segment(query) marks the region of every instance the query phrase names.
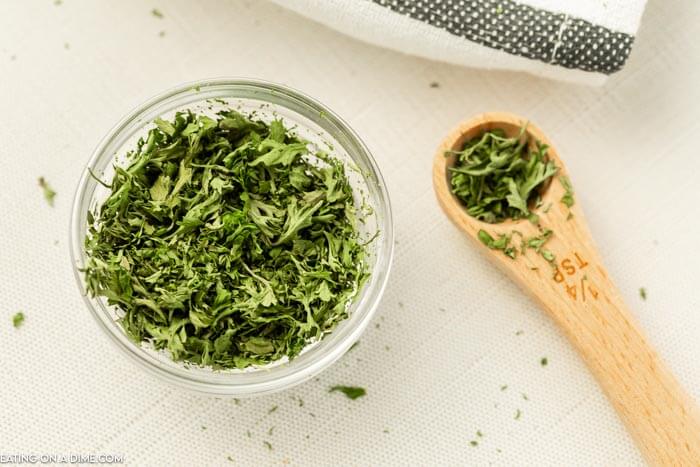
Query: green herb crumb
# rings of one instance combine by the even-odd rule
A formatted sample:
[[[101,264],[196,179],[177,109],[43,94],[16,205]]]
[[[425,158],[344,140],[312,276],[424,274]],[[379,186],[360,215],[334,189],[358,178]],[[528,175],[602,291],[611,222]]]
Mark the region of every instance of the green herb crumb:
[[[568,178],[568,177],[562,175],[558,178],[565,191],[565,193],[562,197],[560,201],[569,208],[571,208],[575,204],[573,187]]]
[[[478,441],[474,440],[471,440],[469,444],[470,444],[470,446],[474,447],[478,446]]]
[[[273,449],[273,447],[271,443],[267,441],[263,441],[264,446],[269,450],[272,451]]]
[[[548,361],[547,357],[543,357],[540,361],[541,366],[544,367],[548,365]]]
[[[519,420],[521,417],[522,413],[520,409],[517,409],[516,413],[514,417],[515,420]]]
[[[639,290],[639,294],[642,300],[646,301],[647,297],[647,292],[645,288],[643,287],[642,286]]]
[[[44,177],[39,177],[38,182],[39,186],[42,188],[44,197],[48,204],[52,207],[54,206],[54,199],[57,193],[52,189]]]
[[[155,8],[151,10],[151,13],[154,17],[162,19],[164,17],[163,13],[159,10]]]
[[[25,317],[24,313],[20,311],[13,315],[12,319],[13,327],[18,328],[23,325],[25,318]]]
[[[543,258],[547,261],[551,263],[555,261],[556,257],[555,256],[552,252],[548,250],[542,249],[540,253]]]
[[[366,395],[366,390],[361,387],[349,386],[337,385],[330,388],[329,392],[334,392],[336,391],[341,392],[347,397],[352,400],[357,399]]]
[[[276,405],[272,406],[268,411],[268,414],[271,414],[278,410],[278,405]]]
[[[440,86],[440,84],[438,82],[434,81],[432,82],[431,82],[429,86],[431,87],[429,88],[439,88]]]

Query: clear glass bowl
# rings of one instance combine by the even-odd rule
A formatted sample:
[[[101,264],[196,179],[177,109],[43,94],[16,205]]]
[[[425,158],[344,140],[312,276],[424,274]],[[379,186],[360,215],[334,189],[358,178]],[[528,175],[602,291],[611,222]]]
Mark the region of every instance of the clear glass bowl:
[[[211,79],[182,85],[150,100],[137,108],[116,125],[98,145],[79,181],[72,210],[70,247],[75,276],[87,306],[101,327],[118,348],[145,369],[181,387],[216,395],[243,396],[275,392],[310,379],[342,356],[359,337],[373,316],[387,281],[393,252],[393,232],[391,210],[387,190],[376,163],[356,133],[337,115],[314,99],[281,85],[250,79]],[[89,175],[89,170],[109,183],[112,178],[114,165],[122,165],[127,151],[135,147],[136,141],[151,128],[156,117],[170,118],[177,110],[191,109],[210,114],[227,107],[254,113],[265,122],[279,117],[296,133],[318,147],[326,149],[355,169],[347,171],[359,205],[362,195],[373,210],[372,214],[364,217],[363,233],[369,236],[377,233],[377,238],[371,243],[368,260],[371,276],[349,308],[349,316],[321,340],[307,346],[299,356],[292,360],[284,359],[265,366],[238,370],[219,370],[173,361],[165,351],[155,351],[147,345],[136,344],[127,337],[118,321],[121,312],[101,298],[87,296],[82,270],[85,260],[84,242],[87,231],[87,212],[106,198],[109,191]]]

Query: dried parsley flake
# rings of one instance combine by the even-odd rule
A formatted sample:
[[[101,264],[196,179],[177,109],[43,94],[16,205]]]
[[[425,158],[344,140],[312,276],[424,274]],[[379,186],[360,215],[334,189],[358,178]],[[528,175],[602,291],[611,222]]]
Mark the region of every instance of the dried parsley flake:
[[[116,167],[108,198],[88,217],[89,231],[85,241],[87,260],[84,272],[88,294],[103,297],[124,312],[120,322],[125,331],[135,342],[148,342],[156,349],[167,349],[174,359],[221,368],[244,368],[298,355],[305,345],[324,336],[346,317],[348,305],[369,275],[365,259],[366,245],[360,241],[352,190],[341,161],[326,153],[314,152],[310,145],[288,132],[281,121],[261,122],[232,110],[224,110],[213,118],[188,111],[177,113],[172,121],[157,119],[155,125],[129,154],[126,167]]]
[[[547,146],[537,142],[532,149],[524,136],[525,126],[517,137],[507,137],[504,131],[500,129],[490,130],[466,142],[462,150],[448,153],[457,155],[455,163],[450,169],[452,192],[463,202],[469,215],[483,221],[490,223],[498,223],[510,218],[515,219],[531,218],[532,214],[529,207],[539,196],[539,188],[557,173],[558,169],[553,162],[547,159]]]
[[[343,393],[347,397],[353,400],[358,399],[358,398],[366,395],[366,390],[361,387],[347,386],[337,385],[330,388],[329,392],[333,392],[338,391]]]
[[[23,312],[17,312],[17,313],[13,315],[12,320],[13,325],[15,328],[19,328],[24,322],[25,318],[25,316]]]
[[[54,206],[54,199],[57,193],[52,189],[44,177],[39,177],[38,182],[39,185],[42,189],[44,197],[48,204],[52,207]]]

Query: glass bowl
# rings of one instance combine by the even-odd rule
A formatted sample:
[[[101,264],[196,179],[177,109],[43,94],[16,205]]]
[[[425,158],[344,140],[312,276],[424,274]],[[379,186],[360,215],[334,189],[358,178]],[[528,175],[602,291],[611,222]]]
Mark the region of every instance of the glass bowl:
[[[79,181],[72,208],[70,250],[76,280],[88,309],[113,343],[140,366],[161,378],[184,388],[216,395],[243,396],[270,393],[284,389],[310,379],[342,356],[359,337],[373,316],[387,281],[393,252],[393,231],[391,210],[387,190],[376,163],[359,137],[340,117],[316,100],[284,86],[258,80],[221,78],[188,83],[166,92],[142,104],[118,123],[97,146]],[[178,110],[190,109],[211,115],[222,108],[234,108],[247,113],[253,112],[265,122],[280,117],[287,127],[313,145],[327,150],[347,164],[347,174],[353,187],[358,205],[362,195],[373,212],[362,219],[361,232],[367,236],[378,235],[369,245],[368,266],[372,274],[348,308],[348,317],[320,340],[310,344],[293,360],[285,358],[264,366],[235,370],[221,370],[173,361],[167,352],[154,350],[146,344],[137,344],[128,338],[118,321],[120,310],[107,304],[102,297],[92,298],[86,293],[82,269],[86,258],[84,243],[87,232],[87,213],[107,197],[108,191],[91,176],[89,171],[108,182],[112,179],[114,165],[123,165],[127,151],[134,148],[139,137],[144,136],[157,117],[169,118]]]

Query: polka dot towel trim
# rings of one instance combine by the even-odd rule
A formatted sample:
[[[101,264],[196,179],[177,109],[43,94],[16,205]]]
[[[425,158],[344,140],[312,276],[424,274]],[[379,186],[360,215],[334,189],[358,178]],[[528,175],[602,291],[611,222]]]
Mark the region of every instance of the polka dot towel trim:
[[[620,70],[630,54],[634,36],[629,34],[614,31],[566,14],[547,11],[511,1],[485,0],[370,0],[393,11],[442,29],[452,34],[482,45],[516,55],[571,69],[610,74]]]

